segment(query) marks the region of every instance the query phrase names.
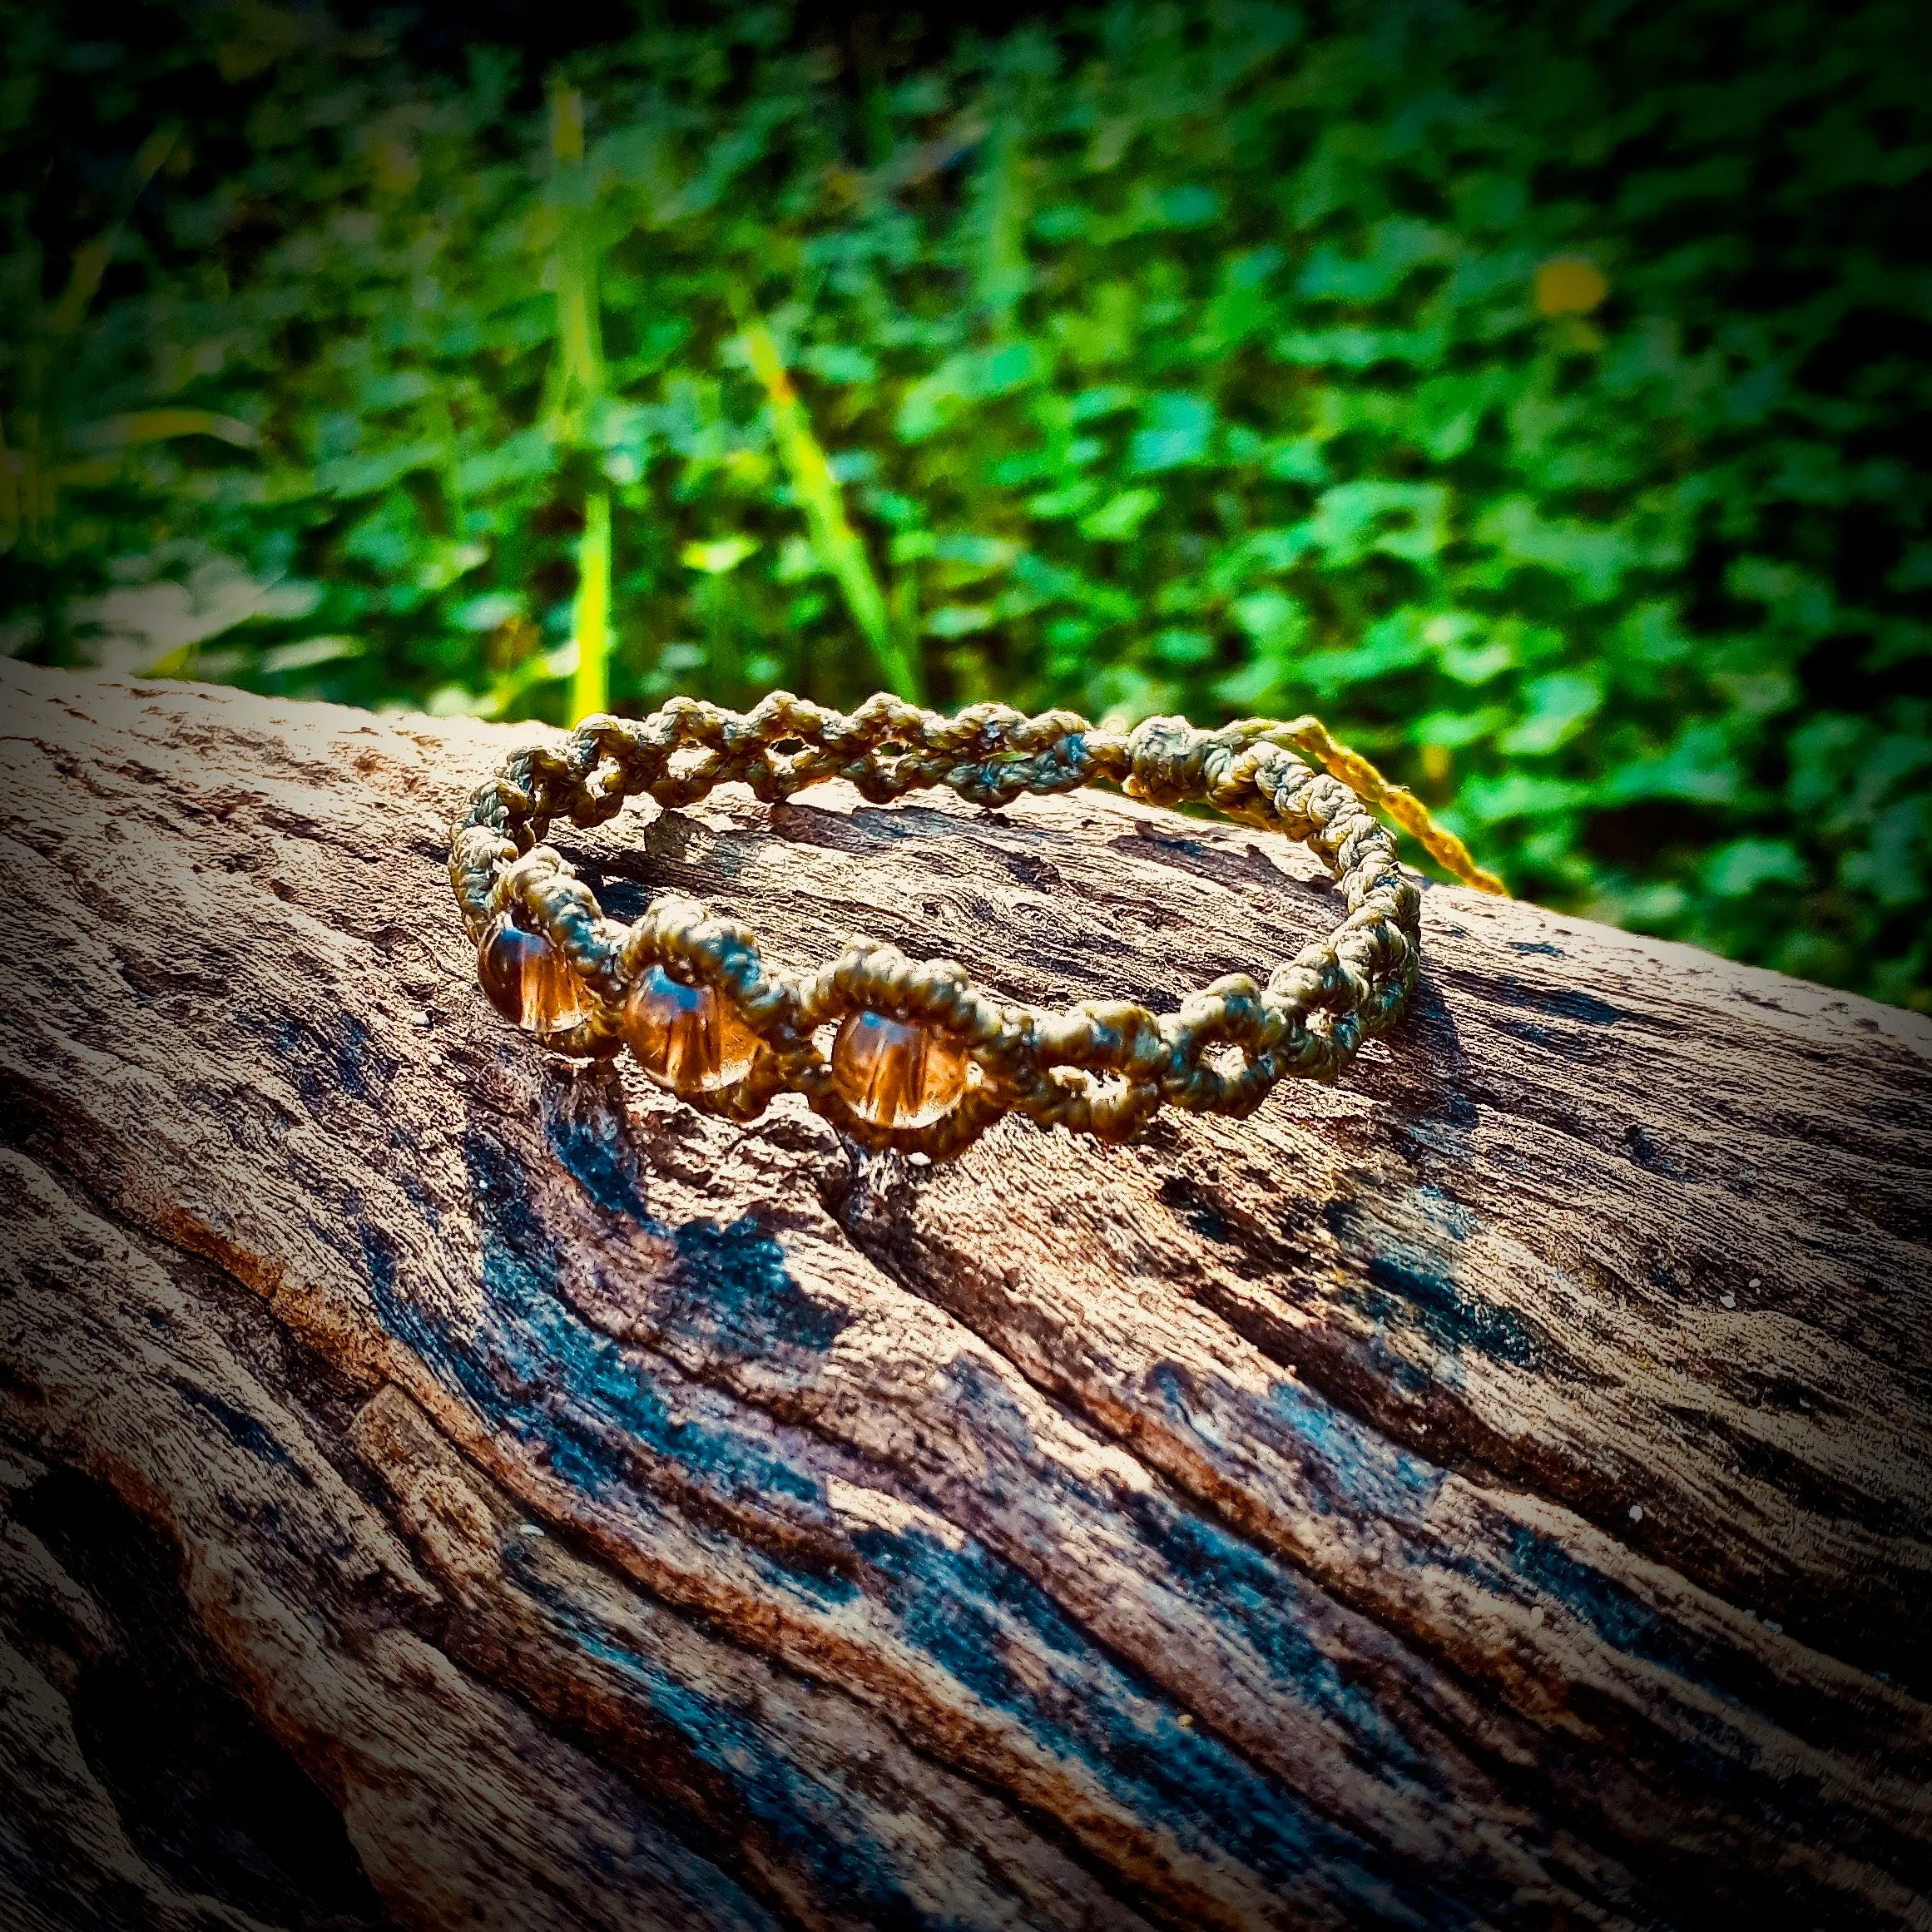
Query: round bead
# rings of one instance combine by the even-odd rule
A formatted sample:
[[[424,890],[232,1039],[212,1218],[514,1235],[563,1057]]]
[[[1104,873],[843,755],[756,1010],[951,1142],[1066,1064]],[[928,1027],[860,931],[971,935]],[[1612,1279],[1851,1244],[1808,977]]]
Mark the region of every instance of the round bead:
[[[676,1092],[688,1094],[716,1091],[736,1084],[749,1069],[760,1046],[758,1036],[714,988],[687,985],[668,974],[661,965],[652,965],[634,984],[622,1008],[622,1036],[651,1078]]]
[[[919,1025],[901,1022],[867,1009],[858,1009],[846,1016],[836,1035],[830,1061],[834,1088],[855,1113],[871,1123],[887,1127],[919,1127],[939,1119],[958,1103],[968,1085],[969,1061],[966,1050],[949,1038]]]
[[[552,1032],[572,1027],[590,1016],[595,1007],[594,997],[573,971],[560,949],[546,936],[519,926],[509,914],[503,914],[490,924],[478,944],[478,973],[482,989],[497,1010],[516,1024],[533,1031]]]

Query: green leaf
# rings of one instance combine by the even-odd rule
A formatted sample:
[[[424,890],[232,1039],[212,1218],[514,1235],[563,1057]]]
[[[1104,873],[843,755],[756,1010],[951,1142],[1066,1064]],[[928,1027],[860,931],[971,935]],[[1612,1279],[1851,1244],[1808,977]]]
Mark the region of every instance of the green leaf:
[[[256,667],[265,676],[277,676],[360,656],[366,647],[362,641],[349,637],[322,635],[263,649],[259,656]]]
[[[239,419],[210,410],[185,408],[160,408],[131,412],[80,426],[74,433],[74,440],[84,447],[116,448],[195,434],[207,434],[238,448],[254,448],[261,439],[255,428]]]
[[[1802,888],[1810,883],[1810,869],[1794,845],[1786,841],[1761,839],[1742,839],[1729,843],[1712,853],[1702,869],[1704,886],[1721,899],[1735,899],[1756,894],[1767,886],[1777,884]]]
[[[1528,712],[1499,741],[1499,748],[1509,756],[1540,756],[1550,754],[1574,737],[1601,706],[1604,694],[1599,678],[1587,673],[1563,671],[1533,680],[1523,688]]]
[[[989,606],[948,605],[934,610],[928,617],[924,627],[929,634],[946,638],[953,638],[986,630],[994,623],[995,613]]]
[[[713,575],[722,575],[733,570],[759,548],[758,540],[740,533],[719,539],[685,543],[680,552],[680,559],[688,568]]]
[[[1208,449],[1216,417],[1211,400],[1194,392],[1168,391],[1148,398],[1143,414],[1144,427],[1131,438],[1129,467],[1136,473],[1157,473],[1201,462]]]
[[[1079,523],[1081,535],[1097,542],[1127,542],[1137,535],[1146,519],[1161,503],[1161,493],[1153,488],[1141,487],[1122,490]]]

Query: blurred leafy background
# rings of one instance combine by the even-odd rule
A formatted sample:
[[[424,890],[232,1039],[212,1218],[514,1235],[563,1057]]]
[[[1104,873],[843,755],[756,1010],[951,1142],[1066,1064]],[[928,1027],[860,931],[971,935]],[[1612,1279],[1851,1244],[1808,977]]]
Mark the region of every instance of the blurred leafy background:
[[[1201,721],[1311,710],[1414,788],[1523,894],[1932,1009],[1932,484],[1931,41],[1918,5],[1716,0],[1474,7],[1444,0],[1118,4],[972,27],[782,7],[611,8],[554,47],[423,15],[173,0],[116,14],[1,0],[4,343],[0,343],[0,649],[362,704],[557,720],[688,691],[741,703],[779,684],[839,703],[886,684],[946,706],[986,696],[1119,721],[1177,709]]]

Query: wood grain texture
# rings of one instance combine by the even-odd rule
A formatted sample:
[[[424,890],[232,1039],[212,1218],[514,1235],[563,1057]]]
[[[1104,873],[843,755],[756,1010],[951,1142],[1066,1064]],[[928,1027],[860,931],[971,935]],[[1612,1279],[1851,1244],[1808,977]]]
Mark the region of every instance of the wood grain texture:
[[[486,1008],[442,874],[446,823],[466,790],[532,734],[1,666],[1,874],[16,949],[0,1040],[8,1232],[0,1264],[0,1920],[27,1926],[1174,1927],[1932,1926],[1932,1024],[1907,1014],[1524,906],[1432,888],[1420,1010],[1335,1089],[1288,1085],[1246,1122],[1171,1117],[1115,1150],[1010,1122],[942,1167],[850,1150],[790,1095],[748,1129],[677,1107],[629,1067],[549,1060]],[[989,986],[1039,1003],[1125,993],[1161,1009],[1220,972],[1265,968],[1337,919],[1314,864],[1261,836],[1088,794],[982,815],[948,799],[877,810],[835,787],[769,809],[741,792],[560,841],[622,916],[661,884],[713,899],[800,964],[857,932],[961,960]]]

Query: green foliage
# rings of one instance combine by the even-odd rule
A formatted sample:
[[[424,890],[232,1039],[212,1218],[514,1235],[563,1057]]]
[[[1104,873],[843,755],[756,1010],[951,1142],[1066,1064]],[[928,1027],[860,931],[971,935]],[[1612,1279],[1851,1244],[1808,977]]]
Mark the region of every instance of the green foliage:
[[[1363,0],[1306,13],[1238,0],[1120,5],[856,77],[778,9],[743,9],[702,30],[653,27],[544,77],[482,49],[458,83],[307,14],[184,12],[164,55],[97,54],[121,79],[94,151],[156,136],[179,77],[202,76],[205,107],[109,249],[113,264],[83,323],[60,336],[46,196],[8,201],[8,312],[41,318],[7,344],[0,407],[64,480],[6,559],[12,646],[52,656],[123,648],[184,673],[360,702],[562,718],[586,690],[580,576],[607,503],[611,701],[639,710],[680,689],[741,702],[778,683],[845,702],[886,681],[948,704],[989,696],[1119,719],[1178,709],[1199,720],[1311,710],[1423,795],[1519,892],[1895,999],[1931,1005],[1932,529],[1927,475],[1932,295],[1921,218],[1932,154],[1927,45],[1913,7],[1725,0],[1502,12],[1425,0]],[[0,117],[15,148],[42,142],[71,51],[23,22]],[[582,161],[557,139],[557,85],[582,97]]]

